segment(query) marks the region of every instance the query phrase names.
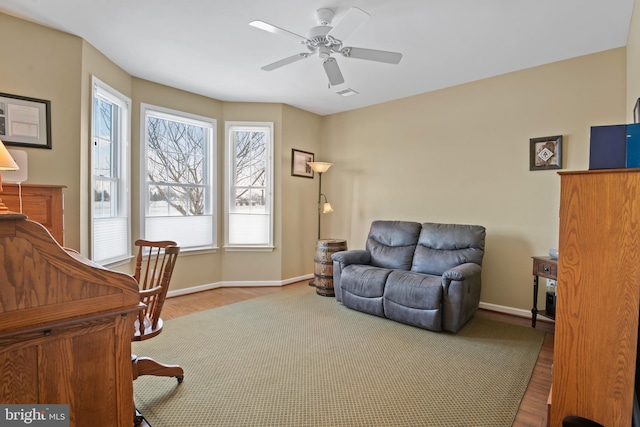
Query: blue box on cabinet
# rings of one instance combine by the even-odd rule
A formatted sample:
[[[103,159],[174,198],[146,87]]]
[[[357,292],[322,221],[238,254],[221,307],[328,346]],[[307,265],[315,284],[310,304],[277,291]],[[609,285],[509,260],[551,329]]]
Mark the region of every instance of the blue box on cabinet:
[[[631,125],[627,125],[627,151],[626,168],[640,168],[640,124],[633,124]]]
[[[589,169],[605,169],[628,168],[636,168],[640,167],[640,124],[623,124],[621,125],[599,126],[591,127]]]

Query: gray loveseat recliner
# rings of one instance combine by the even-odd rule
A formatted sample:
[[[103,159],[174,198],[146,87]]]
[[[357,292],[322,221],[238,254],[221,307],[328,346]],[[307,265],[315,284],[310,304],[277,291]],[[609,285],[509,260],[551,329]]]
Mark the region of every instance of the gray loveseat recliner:
[[[335,298],[347,307],[430,330],[456,332],[469,320],[478,309],[481,289],[481,266],[484,253],[485,227],[475,225],[441,224],[400,221],[373,221],[364,250],[350,250],[332,254]]]

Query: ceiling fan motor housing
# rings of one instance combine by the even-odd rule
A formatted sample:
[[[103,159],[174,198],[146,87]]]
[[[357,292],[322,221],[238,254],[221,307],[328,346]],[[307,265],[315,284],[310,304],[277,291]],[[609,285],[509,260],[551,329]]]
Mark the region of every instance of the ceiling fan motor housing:
[[[317,53],[320,57],[324,58],[323,54],[326,53],[327,55],[333,51],[339,51],[341,48],[341,41],[328,37],[327,34],[331,31],[332,27],[330,26],[317,26],[310,29],[308,35],[308,40],[306,44],[310,51]]]

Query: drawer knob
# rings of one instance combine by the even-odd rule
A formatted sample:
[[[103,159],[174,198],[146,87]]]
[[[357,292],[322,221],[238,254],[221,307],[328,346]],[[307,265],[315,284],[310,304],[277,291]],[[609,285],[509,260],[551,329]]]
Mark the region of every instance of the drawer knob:
[[[549,272],[549,267],[545,267],[547,266],[543,267],[543,269],[545,272]]]

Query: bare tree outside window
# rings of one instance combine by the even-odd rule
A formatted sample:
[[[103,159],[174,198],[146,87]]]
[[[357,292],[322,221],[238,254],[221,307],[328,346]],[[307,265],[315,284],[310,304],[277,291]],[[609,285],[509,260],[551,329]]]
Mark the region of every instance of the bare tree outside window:
[[[265,132],[257,131],[236,131],[231,134],[236,148],[235,181],[235,211],[256,212],[264,212],[266,203],[266,170],[267,136]]]
[[[148,120],[148,157],[147,176],[149,183],[149,212],[151,216],[201,215],[205,214],[206,202],[204,191],[206,187],[206,157],[207,129],[194,125],[150,116]]]

